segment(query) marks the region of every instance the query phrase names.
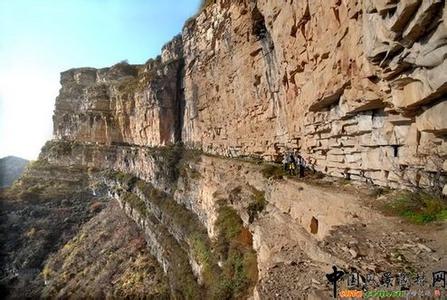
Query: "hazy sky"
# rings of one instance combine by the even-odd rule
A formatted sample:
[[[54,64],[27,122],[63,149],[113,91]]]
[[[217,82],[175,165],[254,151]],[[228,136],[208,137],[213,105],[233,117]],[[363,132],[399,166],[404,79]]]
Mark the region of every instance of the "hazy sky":
[[[52,116],[55,98],[59,89],[59,72],[75,67],[106,67],[125,59],[132,63],[143,63],[149,58],[158,55],[162,46],[180,31],[185,20],[197,11],[200,0],[0,0],[0,158],[7,155],[15,155],[30,159],[35,159],[46,140],[52,138]]]

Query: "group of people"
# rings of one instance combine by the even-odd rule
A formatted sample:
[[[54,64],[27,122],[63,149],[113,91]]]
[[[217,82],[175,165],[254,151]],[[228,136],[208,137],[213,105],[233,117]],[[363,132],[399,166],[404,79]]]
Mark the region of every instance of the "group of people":
[[[301,155],[300,155],[296,152],[290,153],[292,152],[289,152],[284,155],[283,161],[284,169],[288,174],[292,176],[297,175],[301,178],[305,176],[305,161]],[[298,168],[298,172],[297,174],[297,170]]]

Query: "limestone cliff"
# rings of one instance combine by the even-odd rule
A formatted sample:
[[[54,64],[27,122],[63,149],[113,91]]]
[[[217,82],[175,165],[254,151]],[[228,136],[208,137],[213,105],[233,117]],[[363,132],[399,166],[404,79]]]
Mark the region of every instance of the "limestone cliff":
[[[440,178],[434,174],[445,171],[446,143],[445,137],[446,93],[446,10],[444,1],[336,1],[242,1],[236,2],[220,1],[184,28],[185,84],[186,105],[183,138],[185,143],[209,152],[232,156],[245,155],[258,155],[270,160],[275,159],[287,148],[298,149],[316,169],[331,175],[372,182],[376,184],[396,186],[410,183],[417,186],[430,186]]]
[[[124,62],[120,63],[108,68],[98,70],[91,68],[72,69],[61,74],[61,90],[56,102],[56,107],[54,117],[54,133],[56,138],[111,145],[116,144],[126,144],[152,146],[167,145],[179,141],[180,113],[182,102],[181,95],[182,51],[180,38],[176,38],[164,48],[163,55],[155,60],[151,59],[144,65],[130,65]]]
[[[376,209],[397,195],[369,189],[365,187],[309,175],[303,180],[285,176],[281,170],[275,170],[276,176],[270,176],[272,165],[250,160],[229,159],[184,149],[180,146],[159,148],[81,144],[64,141],[52,141],[45,146],[40,159],[60,168],[78,165],[94,167],[102,171],[92,176],[104,184],[111,198],[116,200],[122,209],[143,231],[149,250],[167,274],[171,296],[175,298],[206,299],[250,298],[259,299],[312,297],[316,299],[327,299],[332,287],[325,281],[325,274],[335,265],[346,270],[355,269],[362,274],[373,273],[377,281],[383,272],[419,272],[428,274],[447,265],[446,240],[438,238],[445,235],[447,228],[441,218],[433,225],[417,226],[397,218],[387,217]],[[48,276],[49,287],[54,287],[61,279]],[[447,206],[444,202],[443,213],[447,213]]]
[[[257,156],[267,160],[278,160],[287,149],[299,150],[310,165],[317,170],[330,175],[395,187],[407,186],[442,187],[445,182],[446,132],[446,47],[445,1],[303,1],[219,1],[206,7],[197,17],[187,22],[181,35],[165,46],[160,57],[137,67],[122,63],[106,69],[75,69],[62,73],[62,89],[56,103],[54,122],[56,137],[103,144],[124,144],[144,146],[165,145],[181,141],[188,147],[223,156]]]
[[[54,139],[43,148],[39,160],[56,168],[88,167],[90,181],[99,182],[143,232],[150,252],[165,272],[171,297],[219,299],[253,297],[257,299],[317,297],[326,299],[331,286],[326,284],[324,274],[335,264],[347,270],[351,268],[364,272],[434,270],[435,266],[447,264],[447,246],[435,236],[445,235],[445,223],[424,229],[384,215],[376,209],[388,199],[383,190],[364,185],[350,185],[348,179],[390,187],[442,190],[446,182],[447,130],[446,24],[447,10],[443,0],[288,1],[246,0],[209,0],[201,12],[185,24],[183,32],[164,47],[160,56],[141,65],[130,65],[124,62],[105,69],[72,69],[61,74],[61,87],[54,114]],[[298,150],[306,160],[312,173],[304,180],[288,177],[277,164],[286,151]],[[441,201],[428,216],[429,221],[442,221],[447,213],[447,205]],[[46,279],[52,294],[65,295],[60,279],[50,275]],[[50,260],[47,266],[76,255],[61,249],[62,258]]]

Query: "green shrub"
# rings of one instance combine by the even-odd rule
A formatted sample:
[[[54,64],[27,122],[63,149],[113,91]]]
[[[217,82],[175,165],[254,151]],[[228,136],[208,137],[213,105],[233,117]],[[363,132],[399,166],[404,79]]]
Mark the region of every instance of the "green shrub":
[[[218,253],[225,257],[228,252],[230,241],[236,238],[240,233],[243,227],[243,223],[236,211],[232,208],[228,206],[221,206],[218,211],[218,217],[215,224],[218,229],[217,249]]]
[[[139,81],[134,77],[130,77],[121,81],[117,87],[118,91],[122,94],[132,95],[136,93],[134,92],[141,90],[141,88],[139,85]]]
[[[146,217],[148,214],[148,210],[145,202],[136,195],[132,193],[125,193],[125,194],[122,199],[123,199],[124,202],[129,204],[132,209],[134,209],[138,211],[142,216]]]
[[[45,169],[51,166],[48,162],[47,160],[43,159],[38,159],[38,160],[30,162],[28,166],[27,165],[27,170],[34,169]]]
[[[159,205],[169,196],[165,193],[157,189],[150,183],[148,183],[142,180],[137,180],[136,184],[135,185],[145,196],[149,198],[151,202],[153,202],[157,205]]]
[[[268,179],[271,178],[277,180],[281,179],[285,176],[287,175],[287,174],[281,165],[273,164],[266,164],[264,168],[261,171],[262,175],[266,178]]]
[[[202,152],[198,150],[186,149],[181,142],[175,144],[162,147],[150,148],[146,149],[146,156],[150,157],[155,161],[157,168],[155,172],[155,179],[161,179],[173,184],[178,180],[179,176],[185,177],[189,177],[193,179],[197,179],[201,178],[201,174],[196,170],[189,167],[189,164],[193,164],[200,161]]]
[[[217,284],[213,289],[212,294],[214,299],[238,299],[247,296],[249,288],[254,286],[257,281],[257,263],[256,254],[252,248],[252,238],[250,233],[247,229],[243,227],[243,223],[236,211],[232,208],[228,206],[221,206],[218,212],[219,214],[216,221],[216,225],[218,232],[217,240],[215,242],[215,249],[220,256],[223,263],[222,273]]]
[[[202,233],[194,233],[191,238],[192,242],[192,252],[197,261],[202,267],[202,274],[203,280],[205,287],[210,291],[214,291],[216,283],[216,279],[220,277],[220,270],[218,266],[216,257],[212,251],[212,247],[206,232]]]
[[[173,224],[182,229],[185,239],[190,246],[191,253],[196,260],[202,267],[202,273],[204,286],[208,290],[213,290],[220,273],[216,258],[212,250],[212,246],[207,233],[206,229],[194,213],[190,211],[182,205],[178,203],[169,195],[155,188],[152,184],[139,180],[135,185],[148,199],[155,206],[162,212],[164,221]],[[176,276],[177,280],[183,276],[176,269]],[[183,282],[182,285],[184,286],[189,284]],[[182,271],[186,273],[186,269]],[[188,267],[185,263],[185,268]]]
[[[77,147],[77,142],[65,140],[52,140],[47,142],[46,143],[43,147],[42,146],[41,152],[45,154],[49,153],[52,154],[59,156],[64,156],[71,155],[72,151],[72,150],[76,145]]]
[[[384,206],[385,212],[404,217],[412,223],[423,224],[435,221],[447,220],[447,202],[438,196],[433,195],[425,192],[416,192],[404,191],[397,194],[397,196]]]
[[[249,223],[251,223],[256,219],[257,215],[265,209],[267,203],[265,197],[265,193],[264,191],[260,191],[255,188],[251,185],[250,187],[252,191],[252,195],[251,199],[252,199],[251,203],[248,205],[247,210],[249,217]]]
[[[252,237],[250,232],[243,226],[243,222],[236,211],[222,202],[219,202],[218,217],[215,224],[218,232],[216,240],[210,241],[206,229],[194,213],[175,201],[170,195],[157,189],[151,184],[138,179],[134,184],[134,193],[136,188],[146,196],[144,198],[161,211],[163,221],[182,229],[185,239],[190,248],[190,252],[195,259],[202,267],[202,277],[207,299],[237,299],[247,297],[249,289],[255,285],[257,280],[257,263],[256,254],[252,248]],[[174,259],[177,267],[173,269],[171,279],[180,290],[173,291],[182,297],[194,296],[198,297],[196,284],[191,273],[189,262],[182,256]],[[124,193],[124,201],[144,215],[149,218],[153,215],[147,208],[145,202],[133,193]],[[264,203],[264,193],[253,188],[253,201]],[[125,174],[118,174],[117,177],[123,180],[129,180]],[[222,260],[223,268],[219,269],[218,260]],[[171,249],[178,247],[175,243],[170,246],[165,246]],[[174,243],[166,238],[164,242],[169,243]]]
[[[197,170],[196,166],[201,160],[202,152],[198,150],[187,149],[183,149],[182,153],[181,158],[178,162],[177,166],[178,174],[183,177],[183,178],[187,183],[189,179],[198,180],[202,178],[201,173]]]
[[[108,171],[105,175],[105,177],[111,180],[113,180],[117,182],[121,185],[128,191],[130,191],[136,184],[138,180],[138,178],[133,175],[126,173],[118,171]]]
[[[202,264],[207,265],[211,262],[212,258],[211,245],[207,242],[207,238],[208,238],[206,234],[205,235],[198,233],[194,233],[191,238],[192,242],[193,252],[194,252],[196,257]]]
[[[165,178],[171,183],[175,183],[179,177],[180,171],[180,163],[184,154],[184,149],[182,144],[176,144],[162,147],[150,149],[148,154],[152,156],[155,160],[159,169],[156,173],[156,178]]]

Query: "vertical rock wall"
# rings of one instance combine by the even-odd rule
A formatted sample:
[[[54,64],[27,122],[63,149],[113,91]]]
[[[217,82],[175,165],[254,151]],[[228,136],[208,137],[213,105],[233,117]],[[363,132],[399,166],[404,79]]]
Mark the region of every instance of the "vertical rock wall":
[[[177,37],[164,47],[162,56],[155,59],[151,59],[143,65],[130,65],[124,62],[116,64],[110,68],[98,69],[88,68],[74,69],[61,73],[61,90],[56,102],[56,109],[54,115],[54,133],[56,138],[103,144],[127,144],[151,146],[167,145],[174,143],[178,140],[180,107],[182,96],[180,92],[182,61],[181,38]]]
[[[447,85],[446,70],[446,14],[445,1],[289,1],[261,1],[218,1],[186,26],[183,33],[186,71],[185,82],[186,111],[183,132],[183,142],[206,151],[230,156],[247,155],[258,155],[270,160],[279,159],[286,149],[299,150],[314,168],[330,175],[394,186],[443,187],[447,146],[445,135],[447,127],[445,94]]]
[[[344,1],[340,0],[292,1],[243,0],[237,1],[219,0],[203,9],[199,15],[185,24],[181,37],[177,37],[164,48],[161,57],[140,66],[121,64],[105,69],[79,69],[63,72],[61,93],[57,100],[54,120],[56,138],[107,144],[127,144],[143,146],[159,146],[181,141],[189,147],[224,156],[254,155],[269,160],[279,160],[286,150],[298,150],[314,168],[327,174],[389,186],[443,187],[445,181],[447,146],[447,107],[445,96],[447,89],[446,64],[447,48],[446,9],[444,0],[414,0],[408,1],[386,0]]]

